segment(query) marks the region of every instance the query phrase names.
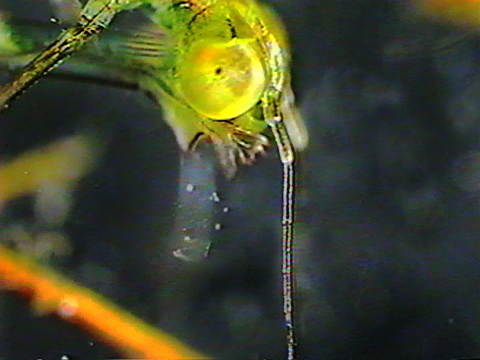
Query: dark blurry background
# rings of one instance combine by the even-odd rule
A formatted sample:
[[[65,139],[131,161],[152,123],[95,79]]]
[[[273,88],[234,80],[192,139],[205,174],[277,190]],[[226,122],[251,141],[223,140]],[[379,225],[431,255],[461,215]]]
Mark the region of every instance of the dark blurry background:
[[[423,20],[406,2],[390,0],[271,0],[272,5],[284,19],[293,47],[293,87],[310,133],[310,143],[298,163],[296,250],[297,303],[296,323],[299,359],[430,359],[480,356],[480,142],[480,41],[471,30]],[[53,258],[51,265],[67,276],[107,296],[136,315],[218,359],[284,359],[285,355],[280,276],[280,168],[274,148],[252,168],[242,168],[232,182],[218,176],[217,185],[222,204],[231,210],[214,218],[223,226],[213,237],[210,256],[204,264],[179,263],[164,246],[174,222],[180,154],[174,135],[163,121],[160,108],[142,93],[94,84],[85,84],[48,76],[17,100],[0,119],[0,154],[8,157],[72,134],[84,127],[95,127],[107,140],[95,170],[81,180],[73,191],[70,213],[62,227],[72,249],[68,256]],[[34,316],[25,300],[10,294],[0,297],[0,356],[5,359],[99,359],[120,356],[85,333],[55,318]],[[45,0],[3,0],[1,7],[15,15],[49,20],[53,13]],[[32,221],[33,198],[25,197],[9,204],[1,214],[3,226]]]

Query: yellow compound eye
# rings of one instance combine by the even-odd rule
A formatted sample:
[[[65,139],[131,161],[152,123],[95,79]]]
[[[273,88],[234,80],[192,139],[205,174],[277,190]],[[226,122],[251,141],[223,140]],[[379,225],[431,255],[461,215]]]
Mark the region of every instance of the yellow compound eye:
[[[179,85],[185,99],[191,107],[201,114],[211,119],[222,120],[236,118],[252,108],[260,99],[265,87],[266,75],[262,60],[255,48],[252,40],[234,40],[203,40],[193,45],[180,61],[177,68],[179,79]]]

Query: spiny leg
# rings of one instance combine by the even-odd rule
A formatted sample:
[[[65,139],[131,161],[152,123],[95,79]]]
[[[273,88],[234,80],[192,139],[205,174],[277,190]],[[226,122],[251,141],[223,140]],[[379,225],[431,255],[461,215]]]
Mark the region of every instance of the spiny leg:
[[[0,112],[7,107],[11,101],[12,101],[42,77],[52,70],[64,60],[80,49],[95,35],[99,33],[106,28],[118,12],[140,6],[144,2],[141,0],[89,0],[82,12],[78,21],[77,25],[65,31],[50,45],[40,54],[24,67],[19,75],[12,81],[0,89]]]

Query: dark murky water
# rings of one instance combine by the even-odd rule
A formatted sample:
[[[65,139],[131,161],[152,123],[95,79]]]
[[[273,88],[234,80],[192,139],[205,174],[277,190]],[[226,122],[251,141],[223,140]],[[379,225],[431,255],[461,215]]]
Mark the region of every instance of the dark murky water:
[[[408,17],[400,1],[271,1],[289,28],[294,52],[293,85],[310,132],[310,147],[300,156],[296,231],[297,325],[299,359],[362,358],[426,359],[472,357],[480,355],[480,241],[480,41],[474,35],[453,41],[462,31],[449,26],[415,21]],[[173,134],[163,122],[160,109],[140,93],[51,77],[32,87],[2,118],[0,129],[0,153],[7,157],[74,133],[85,126],[98,130],[108,141],[95,170],[79,182],[73,193],[68,217],[62,228],[73,249],[69,255],[53,260],[53,265],[67,276],[102,293],[140,317],[219,359],[282,359],[284,352],[279,264],[280,169],[273,149],[253,167],[242,169],[233,181],[217,178],[219,199],[228,212],[218,211],[211,221],[222,225],[213,235],[208,262],[192,266],[177,262],[165,245],[174,223],[175,203],[178,197],[179,151]],[[33,316],[25,302],[12,294],[1,297],[0,357],[11,359],[60,359],[63,354],[72,359],[101,359],[118,355],[79,330],[56,319]],[[48,20],[52,15],[45,1],[9,0],[1,4],[13,14]],[[9,205],[2,214],[3,226],[34,221],[33,199],[23,198]],[[438,53],[432,43],[454,43]]]

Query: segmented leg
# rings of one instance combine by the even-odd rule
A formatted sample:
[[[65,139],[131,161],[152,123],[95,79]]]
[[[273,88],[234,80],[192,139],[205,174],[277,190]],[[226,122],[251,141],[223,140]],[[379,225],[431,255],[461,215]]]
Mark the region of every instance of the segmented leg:
[[[85,6],[78,21],[77,25],[65,31],[59,36],[57,40],[50,45],[40,54],[24,67],[20,74],[12,81],[0,89],[0,111],[8,107],[9,103],[21,94],[42,77],[59,65],[63,61],[81,48],[95,35],[105,29],[117,13],[123,10],[132,8],[142,4],[142,0],[90,0]]]

